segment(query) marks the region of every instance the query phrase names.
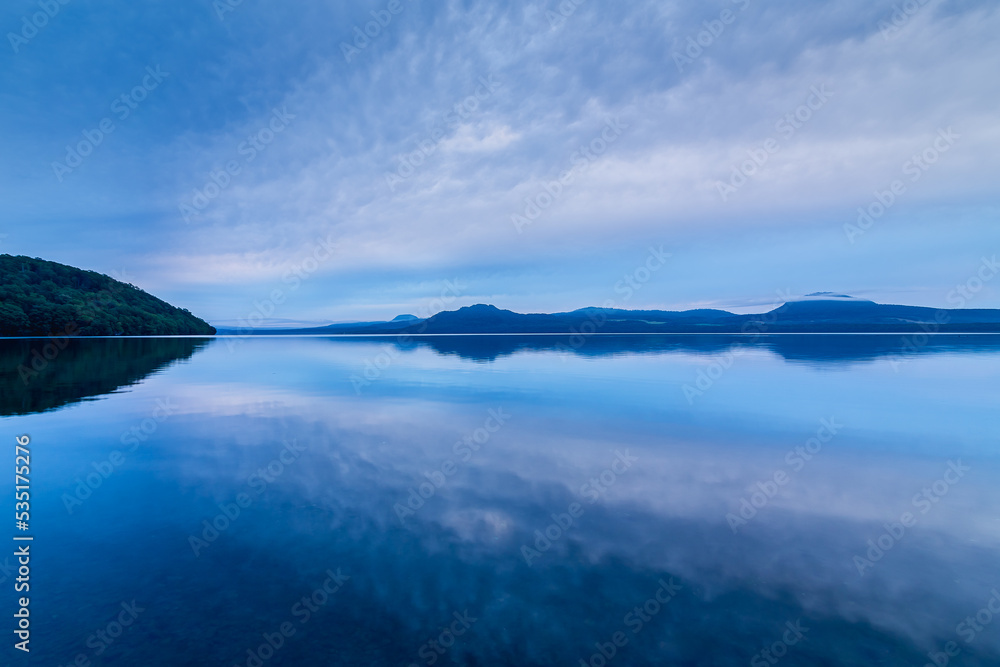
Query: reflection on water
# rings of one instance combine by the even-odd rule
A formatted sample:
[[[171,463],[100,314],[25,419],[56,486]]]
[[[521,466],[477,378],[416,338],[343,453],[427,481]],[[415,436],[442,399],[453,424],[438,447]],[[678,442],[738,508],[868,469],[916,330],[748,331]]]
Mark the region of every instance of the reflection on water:
[[[204,339],[180,338],[145,339],[141,338],[110,338],[90,339],[68,338],[49,338],[45,339],[16,339],[0,340],[0,415],[25,414],[47,410],[95,396],[112,392],[121,387],[134,384],[177,360],[187,359],[208,342]]]
[[[787,335],[676,335],[518,336],[478,335],[360,338],[374,343],[389,342],[401,350],[424,346],[443,354],[450,354],[477,361],[494,361],[501,357],[529,351],[555,351],[587,356],[602,356],[672,352],[715,354],[736,348],[767,350],[785,359],[817,363],[857,361],[869,361],[882,358],[903,359],[919,355],[949,353],[971,353],[994,350],[1000,345],[1000,335],[950,335],[930,336],[919,334],[893,335],[825,335],[791,334]]]
[[[37,664],[68,665],[81,654],[96,664],[151,665],[812,665],[922,665],[951,641],[961,652],[951,664],[996,665],[1000,659],[1000,622],[987,607],[1000,583],[996,418],[1000,346],[978,337],[972,342],[937,340],[899,358],[899,340],[882,351],[856,336],[776,341],[744,350],[695,402],[680,389],[730,350],[733,343],[652,338],[588,341],[574,352],[535,339],[462,337],[397,344],[396,340],[256,339],[205,344],[189,363],[172,366],[123,392],[43,414],[4,418],[4,432],[32,434],[36,536],[32,592]],[[134,600],[135,620],[114,640],[105,631]]]

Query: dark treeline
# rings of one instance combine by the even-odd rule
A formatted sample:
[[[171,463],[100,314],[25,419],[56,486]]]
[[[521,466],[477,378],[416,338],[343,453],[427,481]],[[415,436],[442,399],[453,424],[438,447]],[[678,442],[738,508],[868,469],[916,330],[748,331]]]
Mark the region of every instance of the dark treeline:
[[[123,335],[214,335],[215,329],[186,310],[171,305],[132,285],[92,271],[87,271],[49,261],[23,256],[0,255],[0,336],[100,336]]]

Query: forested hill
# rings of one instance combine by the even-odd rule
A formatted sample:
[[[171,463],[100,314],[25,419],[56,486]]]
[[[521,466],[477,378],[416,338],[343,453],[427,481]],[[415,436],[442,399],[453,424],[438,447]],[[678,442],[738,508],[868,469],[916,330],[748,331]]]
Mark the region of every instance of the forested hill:
[[[124,283],[102,274],[36,258],[2,254],[0,258],[0,336],[50,336],[169,335],[215,335],[214,328],[185,309],[175,307],[128,283]]]

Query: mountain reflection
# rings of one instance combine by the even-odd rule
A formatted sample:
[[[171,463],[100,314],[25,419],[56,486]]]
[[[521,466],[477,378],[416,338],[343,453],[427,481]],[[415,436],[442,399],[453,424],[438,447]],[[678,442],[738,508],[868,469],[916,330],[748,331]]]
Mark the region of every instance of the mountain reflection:
[[[584,357],[609,357],[631,354],[658,354],[676,352],[695,354],[719,354],[737,348],[768,351],[785,360],[818,364],[837,364],[950,353],[975,353],[987,351],[1000,351],[1000,335],[940,335],[926,336],[919,334],[875,335],[859,334],[789,334],[785,335],[741,336],[719,335],[612,335],[572,336],[470,335],[404,337],[347,337],[330,339],[344,342],[359,341],[391,344],[402,351],[428,347],[441,355],[451,355],[478,362],[494,361],[499,358],[527,352],[562,352]]]

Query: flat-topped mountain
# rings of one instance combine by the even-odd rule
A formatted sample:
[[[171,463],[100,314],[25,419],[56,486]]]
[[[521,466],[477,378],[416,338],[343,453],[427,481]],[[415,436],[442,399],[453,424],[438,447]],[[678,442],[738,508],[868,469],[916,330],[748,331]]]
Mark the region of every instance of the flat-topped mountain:
[[[3,254],[0,258],[0,337],[27,336],[191,335],[215,335],[216,329],[186,310],[171,305],[128,283],[124,283],[102,274],[36,258]]]

